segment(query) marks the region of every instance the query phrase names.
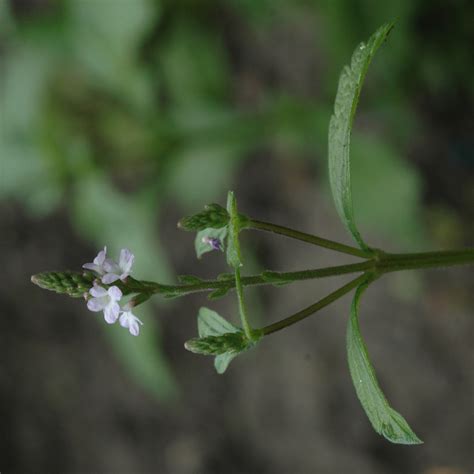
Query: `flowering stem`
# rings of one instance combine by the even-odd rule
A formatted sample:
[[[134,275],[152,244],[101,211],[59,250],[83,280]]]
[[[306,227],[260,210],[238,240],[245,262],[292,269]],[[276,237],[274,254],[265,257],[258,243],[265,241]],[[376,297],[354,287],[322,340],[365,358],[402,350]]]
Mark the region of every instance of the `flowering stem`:
[[[374,258],[358,263],[291,272],[270,272],[278,277],[279,282],[287,283],[360,272],[372,271],[379,275],[390,272],[407,270],[474,264],[474,249],[463,249],[463,250],[398,254],[380,253]],[[231,289],[236,287],[236,278],[230,278],[222,280],[201,280],[197,283],[178,285],[165,285],[153,282],[131,280],[127,285],[132,291],[152,293],[172,294],[177,297],[192,293],[220,289]],[[265,272],[261,275],[239,276],[242,287],[249,286],[266,285],[279,283],[265,277]]]
[[[183,295],[196,292],[207,291],[224,288],[233,289],[236,285],[235,277],[224,280],[203,280],[199,283],[183,285],[164,285],[152,282],[140,281],[131,282],[134,285],[139,285],[140,290],[155,293],[173,293]],[[369,270],[374,268],[374,261],[370,260],[358,263],[292,272],[281,272],[277,273],[278,277],[284,282],[289,283],[299,281],[340,275],[347,274]],[[242,286],[268,285],[274,283],[267,280],[261,275],[253,275],[240,278]]]
[[[372,252],[364,250],[319,237],[311,234],[308,234],[289,228],[275,224],[251,219],[248,220],[245,228],[266,231],[274,233],[322,247],[343,253],[363,258],[369,258],[373,255]]]
[[[350,281],[350,282],[336,290],[312,305],[290,316],[270,325],[266,326],[261,329],[263,335],[268,335],[278,331],[296,323],[304,319],[330,304],[352,290],[371,277],[364,273],[364,274]]]

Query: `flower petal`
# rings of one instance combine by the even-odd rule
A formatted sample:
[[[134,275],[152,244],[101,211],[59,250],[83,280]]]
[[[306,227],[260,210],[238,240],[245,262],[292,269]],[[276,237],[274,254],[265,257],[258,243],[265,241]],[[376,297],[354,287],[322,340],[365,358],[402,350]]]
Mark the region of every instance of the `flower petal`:
[[[109,324],[112,324],[116,322],[118,318],[120,309],[118,303],[114,302],[113,303],[109,303],[104,309],[104,317],[105,321]]]
[[[102,278],[102,282],[105,284],[110,284],[120,279],[120,276],[114,273],[106,273]]]
[[[134,315],[133,315],[131,311],[124,311],[120,317],[120,325],[125,328],[128,328],[130,333],[135,336],[139,336],[140,326],[144,324]]]
[[[119,301],[122,297],[122,292],[117,286],[113,286],[108,289],[108,294],[113,301]]]
[[[88,301],[87,302],[87,306],[90,311],[96,312],[104,310],[106,306],[106,302],[101,298],[93,298]]]
[[[130,320],[129,315],[132,313],[128,312],[123,312],[120,318],[119,322],[122,327],[127,328],[129,327]]]
[[[129,332],[134,336],[138,336],[139,334],[140,329],[139,325],[137,321],[134,321],[130,324],[129,328]]]
[[[120,255],[119,263],[120,269],[121,269],[123,274],[130,273],[134,260],[134,256],[130,251],[130,250],[125,248],[121,250]]]
[[[106,289],[96,284],[94,284],[94,285],[89,291],[90,295],[94,296],[92,297],[100,298],[108,295],[108,293]]]
[[[94,263],[87,263],[83,265],[82,264],[82,268],[94,271],[95,272],[101,274],[102,272],[102,271],[101,267]]]
[[[104,260],[103,267],[106,273],[120,273],[121,271],[119,265],[111,259],[108,258]]]
[[[106,258],[107,247],[105,246],[104,245],[104,249],[98,253],[98,254],[94,260],[94,264],[99,265],[97,266],[102,266]]]

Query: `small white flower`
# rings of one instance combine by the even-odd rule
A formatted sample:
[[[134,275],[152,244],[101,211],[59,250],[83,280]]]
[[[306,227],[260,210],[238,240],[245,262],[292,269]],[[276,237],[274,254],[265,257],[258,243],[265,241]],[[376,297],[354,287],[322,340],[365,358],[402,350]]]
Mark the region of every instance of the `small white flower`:
[[[134,255],[127,249],[122,249],[120,253],[120,258],[118,264],[110,259],[105,259],[103,263],[103,267],[105,271],[105,274],[102,278],[102,282],[105,284],[110,284],[120,279],[120,280],[124,281],[130,274],[134,259]]]
[[[104,275],[106,272],[104,266],[106,259],[107,246],[104,246],[104,249],[98,253],[98,254],[93,261],[93,263],[87,263],[83,265],[83,268],[94,271],[100,275]]]
[[[122,297],[122,291],[116,286],[111,286],[108,290],[96,284],[91,288],[89,294],[93,297],[87,301],[87,306],[89,310],[94,312],[103,311],[104,313],[104,318],[107,323],[112,324],[116,322],[119,316],[120,311],[120,307],[118,303]]]
[[[134,336],[138,336],[140,329],[140,325],[143,325],[142,321],[134,315],[132,313],[130,310],[127,310],[122,312],[121,316],[119,321],[121,326],[129,329],[130,334]]]

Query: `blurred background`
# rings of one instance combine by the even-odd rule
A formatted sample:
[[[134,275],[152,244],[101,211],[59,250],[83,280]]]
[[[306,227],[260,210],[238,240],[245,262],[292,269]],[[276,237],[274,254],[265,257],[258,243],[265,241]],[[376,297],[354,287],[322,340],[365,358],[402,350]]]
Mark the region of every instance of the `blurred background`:
[[[30,284],[30,274],[56,269],[79,269],[105,245],[115,254],[124,246],[136,253],[135,277],[173,283],[179,273],[211,277],[227,269],[221,254],[208,254],[199,263],[194,256],[192,235],[176,230],[176,220],[214,201],[224,205],[227,189],[235,190],[242,213],[351,244],[332,203],[327,181],[327,130],[339,73],[359,41],[364,40],[383,22],[397,18],[396,27],[369,70],[357,116],[352,147],[356,218],[368,243],[392,251],[445,249],[473,245],[474,189],[474,62],[474,4],[468,0],[375,2],[367,0],[278,1],[260,0],[0,0],[0,161],[0,234],[2,254],[0,341],[0,472],[5,473],[365,473],[459,474],[472,472],[472,319],[474,280],[471,267],[388,275],[371,286],[361,302],[361,326],[381,384],[395,409],[401,412],[425,444],[418,447],[393,446],[374,433],[355,396],[345,359],[345,331],[351,298],[346,297],[298,325],[265,339],[257,349],[236,359],[223,377],[215,373],[211,358],[193,355],[182,348],[185,340],[195,336],[198,307],[207,305],[236,322],[239,318],[233,296],[210,303],[203,294],[172,301],[153,300],[136,311],[145,323],[137,339],[87,310],[83,301],[48,293]],[[245,274],[267,269],[287,271],[349,262],[353,259],[276,236],[243,234]],[[342,284],[346,279],[332,278],[283,287],[247,291],[253,320],[262,326],[307,306]]]

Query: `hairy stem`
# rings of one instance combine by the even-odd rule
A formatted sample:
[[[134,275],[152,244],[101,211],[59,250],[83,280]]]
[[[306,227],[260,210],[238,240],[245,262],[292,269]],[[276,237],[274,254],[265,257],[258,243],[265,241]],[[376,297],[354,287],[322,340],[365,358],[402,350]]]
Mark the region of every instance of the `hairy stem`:
[[[289,228],[271,223],[250,219],[245,228],[247,228],[271,232],[274,233],[322,247],[343,253],[363,258],[368,258],[372,256],[372,253],[361,249],[336,242],[310,234],[308,234]]]
[[[278,275],[282,281],[290,283],[299,281],[327,277],[353,273],[366,271],[374,268],[375,262],[368,260],[369,261],[351,264],[292,272],[279,272]],[[203,280],[202,282],[183,285],[163,285],[155,282],[137,281],[136,283],[142,291],[148,291],[154,293],[163,293],[172,292],[183,295],[196,292],[209,291],[217,289],[226,288],[230,289],[235,288],[236,284],[235,278],[223,280]],[[240,278],[242,286],[269,285],[274,283],[268,281],[261,275],[253,275]],[[129,285],[136,285],[133,281]]]
[[[383,273],[389,272],[416,269],[431,268],[441,268],[450,266],[474,264],[474,248],[467,248],[467,249],[444,251],[414,253],[398,254],[383,253],[376,267]]]
[[[239,311],[241,318],[242,326],[244,330],[246,337],[250,340],[252,340],[252,331],[248,320],[247,311],[243,295],[243,286],[241,277],[240,272],[240,268],[235,268],[235,286],[237,294],[238,299]]]
[[[261,329],[264,335],[268,335],[278,331],[296,323],[304,319],[330,304],[352,290],[365,281],[370,277],[366,274],[364,274],[346,284],[328,295],[312,305],[294,314],[275,323],[268,325]]]

